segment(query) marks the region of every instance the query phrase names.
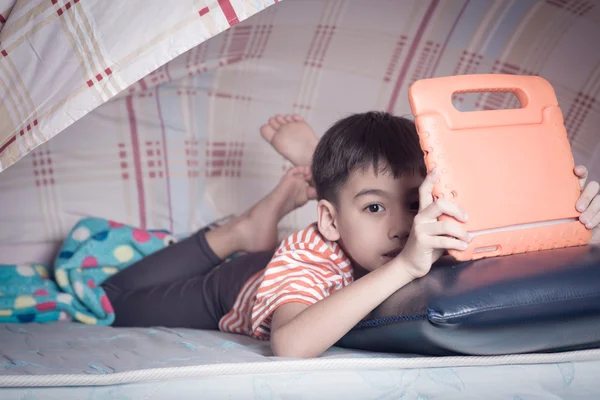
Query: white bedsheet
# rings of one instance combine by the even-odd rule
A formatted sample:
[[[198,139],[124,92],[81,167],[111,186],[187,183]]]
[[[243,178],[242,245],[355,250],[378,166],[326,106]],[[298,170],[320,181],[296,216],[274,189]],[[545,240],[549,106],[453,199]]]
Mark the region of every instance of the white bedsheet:
[[[284,359],[272,357],[268,344],[242,336],[210,331],[156,328],[129,329],[61,323],[41,325],[0,325],[0,399],[114,399],[211,398],[254,399],[304,398],[316,399],[353,398],[367,399],[398,398],[406,399],[465,398],[506,399],[596,398],[600,391],[597,377],[600,372],[600,350],[563,353],[490,357],[428,357],[370,353],[333,348],[320,358],[309,360]]]

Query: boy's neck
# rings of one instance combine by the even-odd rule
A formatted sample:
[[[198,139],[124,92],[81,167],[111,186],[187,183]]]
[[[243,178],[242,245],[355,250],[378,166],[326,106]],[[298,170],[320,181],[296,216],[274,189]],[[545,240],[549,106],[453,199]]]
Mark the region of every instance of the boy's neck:
[[[360,278],[368,274],[368,271],[360,266],[353,262],[351,262],[353,271],[354,278],[355,280]]]

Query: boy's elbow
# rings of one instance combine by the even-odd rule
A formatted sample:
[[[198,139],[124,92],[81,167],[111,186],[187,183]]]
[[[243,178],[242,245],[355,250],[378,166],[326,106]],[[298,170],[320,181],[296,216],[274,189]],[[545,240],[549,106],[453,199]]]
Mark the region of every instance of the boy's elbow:
[[[270,341],[273,354],[277,357],[300,358],[311,358],[319,356],[320,354],[313,351],[301,338],[295,337],[292,335],[287,335],[279,330],[278,331],[272,332]]]

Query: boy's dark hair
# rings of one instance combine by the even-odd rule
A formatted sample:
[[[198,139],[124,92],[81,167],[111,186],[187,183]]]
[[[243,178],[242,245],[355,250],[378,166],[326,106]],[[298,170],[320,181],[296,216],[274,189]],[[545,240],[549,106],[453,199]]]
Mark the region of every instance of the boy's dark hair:
[[[312,174],[317,193],[318,199],[324,199],[336,204],[338,189],[346,183],[352,173],[357,169],[372,166],[377,173],[391,172],[395,178],[406,172],[412,173],[417,172],[426,175],[423,156],[414,122],[402,117],[393,116],[389,113],[372,111],[349,116],[338,121],[326,131],[320,140],[313,155],[312,166]]]

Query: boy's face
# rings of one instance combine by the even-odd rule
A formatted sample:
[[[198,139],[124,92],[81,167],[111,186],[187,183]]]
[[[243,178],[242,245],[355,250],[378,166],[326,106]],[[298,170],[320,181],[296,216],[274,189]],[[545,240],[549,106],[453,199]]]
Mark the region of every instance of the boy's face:
[[[415,217],[419,208],[419,197],[418,190],[424,178],[419,174],[405,173],[396,179],[388,172],[375,174],[374,167],[366,169],[359,169],[352,173],[348,181],[338,192],[338,206],[335,213],[335,222],[339,237],[338,242],[352,261],[355,267],[360,267],[367,271],[371,271],[378,268],[393,259],[402,249],[406,243]]]

